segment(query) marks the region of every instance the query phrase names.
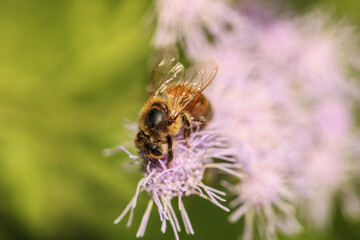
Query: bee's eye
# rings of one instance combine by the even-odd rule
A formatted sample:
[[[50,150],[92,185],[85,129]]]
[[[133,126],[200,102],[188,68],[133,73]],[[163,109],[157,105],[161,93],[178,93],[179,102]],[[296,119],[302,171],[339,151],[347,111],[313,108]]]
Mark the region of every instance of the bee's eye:
[[[164,122],[166,118],[164,112],[156,108],[152,108],[149,112],[146,118],[146,124],[150,129],[159,128]]]
[[[150,148],[150,150],[151,154],[155,156],[155,157],[159,157],[163,156],[163,154],[160,147],[158,145],[152,144]]]

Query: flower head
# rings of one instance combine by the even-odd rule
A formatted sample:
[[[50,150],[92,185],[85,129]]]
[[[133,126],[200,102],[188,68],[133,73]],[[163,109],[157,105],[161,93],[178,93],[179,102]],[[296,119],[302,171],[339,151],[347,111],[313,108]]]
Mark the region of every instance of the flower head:
[[[359,141],[352,131],[353,124],[351,120],[350,111],[347,107],[348,102],[344,102],[344,99],[328,99],[324,98],[322,102],[318,103],[313,109],[313,123],[315,140],[307,152],[303,159],[295,164],[299,178],[297,182],[300,191],[299,194],[304,199],[303,204],[307,218],[316,228],[321,229],[331,224],[331,217],[334,206],[334,197],[338,195],[343,203],[341,207],[344,211],[345,215],[352,217],[359,216],[360,212],[360,202],[352,183],[356,177],[358,177],[356,165],[358,164],[357,153],[357,147],[353,144]]]
[[[299,79],[307,95],[318,101],[322,101],[324,96],[339,97],[346,98],[357,95],[349,74],[351,68],[359,69],[360,65],[356,53],[359,52],[358,42],[355,31],[351,25],[345,23],[345,21],[335,22],[331,21],[329,16],[323,12],[318,11],[306,15],[298,19],[294,23],[294,28],[297,28],[302,41],[298,51],[299,53],[293,68],[300,77]]]
[[[226,183],[227,187],[236,197],[230,204],[231,207],[236,209],[231,214],[229,218],[230,222],[237,222],[241,217],[245,216],[245,221],[244,240],[252,239],[254,230],[253,221],[256,220],[257,226],[255,227],[258,231],[263,239],[274,239],[278,230],[288,234],[296,233],[300,230],[300,226],[295,217],[295,195],[291,187],[291,179],[285,163],[280,160],[282,153],[275,153],[271,155],[253,162],[244,173],[244,176],[241,182],[233,185]]]
[[[274,239],[278,230],[288,234],[292,234],[300,230],[300,226],[296,219],[295,213],[296,199],[292,186],[291,163],[295,159],[303,144],[307,142],[307,134],[301,134],[300,127],[305,120],[301,116],[303,111],[290,93],[291,89],[286,83],[286,73],[280,72],[271,63],[257,57],[257,52],[244,48],[239,51],[227,51],[231,49],[236,49],[237,43],[234,37],[234,41],[218,42],[212,50],[207,52],[211,56],[218,56],[219,62],[219,75],[212,85],[207,90],[207,94],[212,101],[215,109],[213,125],[229,138],[229,143],[236,151],[236,162],[241,165],[241,171],[243,178],[235,184],[224,183],[228,190],[236,199],[229,205],[234,209],[229,218],[231,222],[237,222],[240,218],[245,216],[245,225],[244,239],[252,239],[253,228],[257,228],[264,239]],[[255,218],[257,227],[253,227]],[[293,138],[296,133],[299,138]]]
[[[134,210],[137,204],[137,200],[140,193],[144,191],[148,193],[151,198],[142,220],[136,236],[141,237],[144,235],[150,213],[154,204],[156,205],[162,222],[161,231],[165,233],[168,221],[174,232],[176,239],[179,239],[178,234],[180,227],[179,221],[176,212],[176,208],[179,211],[187,234],[195,234],[187,212],[181,198],[194,194],[208,200],[225,211],[230,211],[220,203],[226,201],[223,197],[225,193],[206,185],[203,181],[204,175],[208,169],[219,169],[225,172],[236,176],[241,177],[238,173],[234,171],[237,167],[233,162],[231,156],[235,153],[225,144],[225,139],[219,136],[218,131],[210,130],[205,131],[197,131],[192,134],[188,140],[190,148],[187,148],[184,139],[180,135],[176,137],[176,145],[174,148],[174,158],[171,163],[166,166],[167,161],[166,156],[158,161],[152,161],[142,160],[144,177],[138,183],[135,195],[122,213],[115,221],[116,224],[121,221],[130,210],[130,216],[128,224],[130,226],[132,219]],[[141,160],[140,157],[128,153],[130,158]],[[216,158],[223,161],[217,163],[213,162],[212,158]],[[175,209],[171,201],[177,199],[176,207]]]
[[[241,17],[232,10],[226,1],[216,0],[184,0],[180,1],[166,0],[157,0],[155,3],[155,8],[157,16],[157,25],[154,37],[154,43],[156,47],[162,47],[169,44],[173,44],[180,42],[187,51],[190,57],[194,57],[200,52],[198,51],[209,45],[209,33],[212,37],[221,35],[229,30],[233,26],[240,25]]]

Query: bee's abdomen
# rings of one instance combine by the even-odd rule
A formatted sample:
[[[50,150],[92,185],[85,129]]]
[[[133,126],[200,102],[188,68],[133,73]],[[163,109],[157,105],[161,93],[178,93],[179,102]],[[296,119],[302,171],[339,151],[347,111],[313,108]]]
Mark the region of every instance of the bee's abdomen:
[[[207,99],[203,94],[200,94],[188,104],[184,110],[190,114],[192,118],[205,120],[206,122],[210,121],[213,115],[213,111],[210,103]]]

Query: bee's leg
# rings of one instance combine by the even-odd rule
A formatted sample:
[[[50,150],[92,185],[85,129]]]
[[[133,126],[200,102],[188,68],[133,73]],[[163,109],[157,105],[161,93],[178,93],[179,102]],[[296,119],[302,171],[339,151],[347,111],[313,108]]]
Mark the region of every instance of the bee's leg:
[[[150,158],[147,160],[149,161],[156,166],[160,168],[161,168],[161,164],[160,164],[158,159],[154,159]]]
[[[171,136],[168,135],[167,137],[168,151],[168,157],[167,166],[173,159],[173,155],[172,144],[172,140]]]
[[[190,118],[192,122],[196,122],[201,124],[205,124],[207,122],[205,118],[203,117],[197,117],[199,118],[191,116]]]
[[[190,147],[188,143],[188,139],[190,135],[191,132],[190,123],[187,117],[184,113],[181,113],[182,121],[184,126],[184,130],[183,134],[185,139],[185,142],[188,148]]]
[[[191,117],[193,116],[190,117],[192,123],[193,122],[199,124],[194,128],[193,129],[193,130],[196,129],[200,128],[201,129],[206,125],[207,121],[205,118],[206,117]]]

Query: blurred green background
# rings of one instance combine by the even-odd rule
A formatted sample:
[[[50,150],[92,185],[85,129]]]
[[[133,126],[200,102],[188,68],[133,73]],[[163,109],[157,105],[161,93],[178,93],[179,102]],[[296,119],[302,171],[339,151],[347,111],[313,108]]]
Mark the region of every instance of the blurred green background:
[[[0,239],[135,239],[135,235],[149,197],[144,192],[136,209],[133,226],[127,229],[124,221],[117,225],[112,223],[133,196],[137,182],[141,176],[136,167],[123,169],[122,165],[128,161],[124,153],[104,159],[102,149],[133,140],[124,127],[125,119],[136,120],[137,114],[145,99],[145,92],[151,69],[150,57],[153,51],[150,42],[153,25],[147,25],[150,1],[84,0],[60,0],[56,1],[36,0],[0,0],[0,7]],[[192,196],[185,203],[196,232],[195,237],[181,233],[181,239],[236,239],[242,224],[231,225],[226,222],[227,214],[208,202]],[[360,2],[356,0],[338,1],[334,0],[316,1],[295,0],[286,2],[293,8],[302,11],[319,4],[331,9],[337,15],[344,15],[360,27]],[[360,228],[358,223],[346,223],[338,211],[333,230],[321,235],[306,229],[297,239],[360,239]],[[170,227],[165,235],[160,232],[160,221],[157,213],[153,208],[145,239],[174,239]]]

